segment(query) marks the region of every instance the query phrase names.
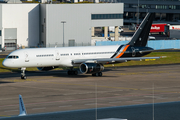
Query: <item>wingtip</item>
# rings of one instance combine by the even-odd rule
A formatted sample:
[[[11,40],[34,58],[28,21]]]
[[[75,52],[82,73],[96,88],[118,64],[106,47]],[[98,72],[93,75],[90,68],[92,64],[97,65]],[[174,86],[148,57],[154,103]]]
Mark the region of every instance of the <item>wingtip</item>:
[[[167,56],[160,56],[160,58],[167,58]]]

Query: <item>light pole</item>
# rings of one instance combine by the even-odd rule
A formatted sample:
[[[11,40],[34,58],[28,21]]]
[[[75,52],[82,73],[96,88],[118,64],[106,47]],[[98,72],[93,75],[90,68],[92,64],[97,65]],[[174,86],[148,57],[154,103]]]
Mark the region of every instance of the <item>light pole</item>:
[[[62,24],[63,22],[63,48],[64,46],[64,23],[66,23],[66,21],[61,21]]]
[[[146,9],[146,13],[148,13],[148,9],[151,7],[147,6]]]
[[[137,26],[139,23],[139,0],[138,0],[137,13]]]

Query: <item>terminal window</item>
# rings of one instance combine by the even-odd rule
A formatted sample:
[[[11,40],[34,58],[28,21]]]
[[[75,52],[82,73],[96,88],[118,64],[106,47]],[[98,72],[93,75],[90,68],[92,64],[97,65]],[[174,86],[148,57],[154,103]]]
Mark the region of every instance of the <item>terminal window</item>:
[[[123,14],[91,14],[91,18],[92,20],[103,19],[123,19]]]

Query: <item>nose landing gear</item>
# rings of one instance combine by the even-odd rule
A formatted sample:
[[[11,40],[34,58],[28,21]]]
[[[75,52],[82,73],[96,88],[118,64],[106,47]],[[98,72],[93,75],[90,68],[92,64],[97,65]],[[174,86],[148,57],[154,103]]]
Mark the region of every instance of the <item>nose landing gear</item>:
[[[21,68],[21,79],[25,79],[24,80],[28,78],[25,76],[25,72],[26,68]]]

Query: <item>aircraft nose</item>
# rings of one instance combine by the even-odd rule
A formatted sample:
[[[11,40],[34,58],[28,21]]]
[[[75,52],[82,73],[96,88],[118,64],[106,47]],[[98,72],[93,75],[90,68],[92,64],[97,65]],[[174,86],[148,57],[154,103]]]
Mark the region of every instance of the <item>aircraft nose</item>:
[[[7,67],[8,65],[6,59],[5,59],[2,64],[3,66]]]

